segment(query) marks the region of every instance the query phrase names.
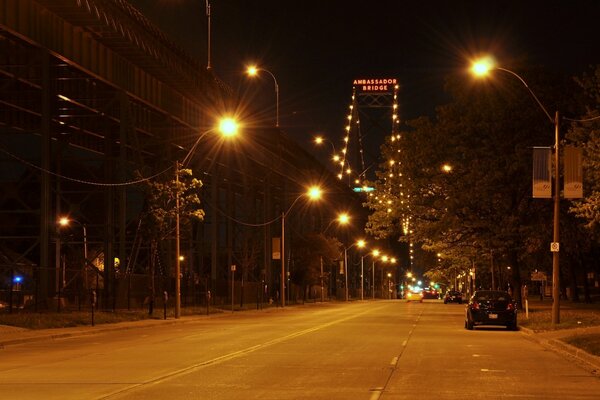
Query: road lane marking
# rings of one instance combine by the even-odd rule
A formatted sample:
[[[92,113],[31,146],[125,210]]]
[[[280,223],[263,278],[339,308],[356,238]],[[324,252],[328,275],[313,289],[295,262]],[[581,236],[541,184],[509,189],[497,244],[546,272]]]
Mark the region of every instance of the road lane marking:
[[[390,365],[395,366],[396,366],[399,358],[398,356],[397,356],[393,358],[390,364]]]
[[[372,392],[370,397],[369,400],[378,400],[381,396],[383,392],[384,388],[382,387],[377,387],[370,390]]]
[[[149,379],[143,382],[137,383],[125,388],[120,389],[108,394],[98,397],[97,400],[110,399],[141,388],[152,385],[156,385],[173,378],[188,374],[204,367],[231,360],[264,348],[301,336],[344,322],[357,318],[365,314],[384,308],[386,306],[381,306],[376,308],[370,309],[313,327],[296,332],[277,338],[237,351],[230,353],[183,368],[170,372],[158,377]]]
[[[404,340],[402,344],[402,345],[404,348],[407,344],[407,340]]]

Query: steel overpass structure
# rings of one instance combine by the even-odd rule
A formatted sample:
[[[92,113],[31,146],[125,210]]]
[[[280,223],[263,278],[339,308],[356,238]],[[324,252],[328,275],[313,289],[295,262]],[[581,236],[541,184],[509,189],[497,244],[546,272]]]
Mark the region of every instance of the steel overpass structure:
[[[217,117],[235,110],[238,102],[227,85],[182,50],[125,0],[0,0],[0,259],[0,289],[20,290],[24,301],[42,309],[62,305],[61,297],[80,304],[89,301],[90,290],[97,290],[100,307],[107,309],[152,301],[163,291],[172,292],[174,243],[171,236],[153,249],[141,227],[146,204],[143,183],[174,175],[173,163],[188,154],[200,135],[207,135],[193,152],[190,167],[203,183],[202,205],[206,214],[203,222],[184,227],[181,235],[183,304],[196,302],[210,291],[216,298],[227,299],[231,265],[238,265],[238,274],[260,287],[260,296],[275,297],[279,282],[278,260],[273,260],[273,238],[282,235],[276,218],[293,204],[309,184],[318,183],[328,188],[328,207],[312,207],[309,213],[299,205],[286,221],[290,237],[320,228],[332,218],[332,201],[361,213],[360,199],[282,131],[273,127],[245,127],[239,142],[222,143],[210,133]],[[68,227],[58,227],[58,219],[66,214],[72,222]]]

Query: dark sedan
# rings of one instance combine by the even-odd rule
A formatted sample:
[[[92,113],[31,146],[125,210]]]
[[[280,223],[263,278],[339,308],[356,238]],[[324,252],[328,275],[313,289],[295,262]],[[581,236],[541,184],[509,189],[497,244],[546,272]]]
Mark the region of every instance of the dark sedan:
[[[444,298],[444,304],[451,303],[455,303],[462,304],[463,300],[461,292],[451,290],[451,291],[446,292]]]
[[[474,293],[469,302],[466,308],[465,317],[465,328],[471,330],[477,325],[494,325],[505,326],[509,329],[513,330],[517,330],[517,307],[510,295],[504,291],[481,290]]]

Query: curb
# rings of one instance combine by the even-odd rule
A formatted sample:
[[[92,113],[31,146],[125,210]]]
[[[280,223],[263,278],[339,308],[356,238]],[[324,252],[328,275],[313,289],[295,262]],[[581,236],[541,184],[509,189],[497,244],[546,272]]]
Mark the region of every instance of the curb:
[[[525,338],[529,340],[534,341],[547,348],[569,358],[576,360],[590,372],[596,374],[600,372],[600,357],[589,353],[584,350],[569,344],[559,339],[548,339],[541,336],[530,329],[522,327],[519,328]]]

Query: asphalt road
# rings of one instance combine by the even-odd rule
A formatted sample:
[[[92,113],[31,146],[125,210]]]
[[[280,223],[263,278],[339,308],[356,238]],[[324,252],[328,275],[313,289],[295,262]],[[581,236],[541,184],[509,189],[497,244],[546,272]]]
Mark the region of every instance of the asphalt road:
[[[6,347],[0,351],[0,399],[78,399],[279,399],[522,399],[599,399],[600,379],[572,362],[526,338],[522,333],[495,328],[477,328],[470,332],[463,328],[463,306],[432,301],[420,304],[394,300],[343,304],[329,304],[233,314],[181,324],[128,330]]]

